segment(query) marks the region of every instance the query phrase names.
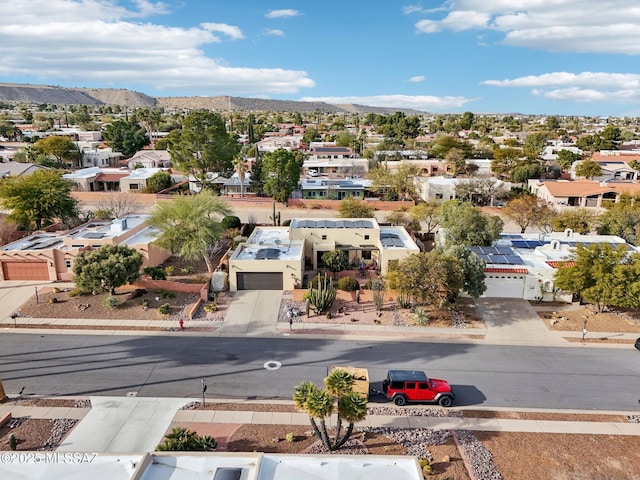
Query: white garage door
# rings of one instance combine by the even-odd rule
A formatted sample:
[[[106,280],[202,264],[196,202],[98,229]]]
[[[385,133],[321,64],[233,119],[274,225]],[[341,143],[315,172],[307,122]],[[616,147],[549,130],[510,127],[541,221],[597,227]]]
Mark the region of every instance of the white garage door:
[[[487,289],[483,296],[486,297],[511,298],[524,298],[524,286],[525,276],[505,274],[487,274],[485,281]]]

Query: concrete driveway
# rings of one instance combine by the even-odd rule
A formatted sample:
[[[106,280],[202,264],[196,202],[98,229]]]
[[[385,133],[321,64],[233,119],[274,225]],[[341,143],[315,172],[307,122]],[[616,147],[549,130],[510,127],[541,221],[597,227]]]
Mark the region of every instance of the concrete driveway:
[[[563,340],[558,333],[549,331],[540,317],[527,300],[519,299],[496,298],[479,298],[474,301],[487,327],[487,332],[485,338],[485,343],[498,344],[541,346],[567,346],[567,342]]]
[[[220,334],[242,335],[264,337],[278,334],[276,327],[283,292],[278,290],[243,290],[236,292],[230,306],[222,326],[219,330]]]
[[[2,308],[0,315],[3,319],[9,318],[11,314],[18,310],[27,300],[36,294],[36,290],[53,283],[49,281],[36,281],[24,280],[22,281],[4,281],[0,282],[0,304]]]

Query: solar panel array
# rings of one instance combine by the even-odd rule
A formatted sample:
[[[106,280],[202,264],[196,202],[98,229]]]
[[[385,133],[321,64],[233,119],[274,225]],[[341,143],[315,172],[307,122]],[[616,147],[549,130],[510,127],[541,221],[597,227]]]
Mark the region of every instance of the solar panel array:
[[[374,228],[373,222],[366,220],[296,220],[291,223],[291,228]]]
[[[469,247],[470,251],[474,252],[477,256],[488,264],[511,265],[524,265],[524,263],[520,256],[516,255],[512,248],[503,246],[495,247],[480,247],[476,246],[474,247]]]
[[[540,246],[544,245],[546,243],[544,242],[539,240],[511,240],[511,243],[513,247],[520,248],[526,248],[533,249]],[[551,243],[549,242],[545,242],[547,243]]]
[[[261,249],[260,249],[256,252],[255,259],[279,259],[281,254],[281,253],[280,249],[274,248],[263,248]]]
[[[404,243],[398,235],[390,233],[381,233],[380,238],[381,242],[384,247],[404,247]]]

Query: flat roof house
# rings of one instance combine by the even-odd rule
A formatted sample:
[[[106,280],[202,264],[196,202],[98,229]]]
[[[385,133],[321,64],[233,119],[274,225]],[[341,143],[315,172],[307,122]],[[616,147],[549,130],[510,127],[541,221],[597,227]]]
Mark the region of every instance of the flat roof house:
[[[129,215],[110,221],[92,221],[66,232],[53,233],[37,232],[27,237],[0,247],[0,280],[33,280],[70,281],[73,275],[72,270],[73,262],[78,253],[89,248],[98,248],[103,245],[126,245],[139,251],[144,257],[143,266],[162,264],[169,256],[168,252],[151,244],[160,235],[157,230],[146,225],[147,215]]]
[[[229,282],[231,290],[259,289],[288,290],[300,287],[307,267],[314,271],[322,267],[322,254],[338,249],[347,252],[351,263],[358,264],[363,261],[376,267],[382,275],[386,274],[391,264],[420,251],[418,247],[403,227],[380,227],[375,219],[371,218],[357,219],[293,219],[289,227],[257,227],[246,242],[238,246],[229,259]]]

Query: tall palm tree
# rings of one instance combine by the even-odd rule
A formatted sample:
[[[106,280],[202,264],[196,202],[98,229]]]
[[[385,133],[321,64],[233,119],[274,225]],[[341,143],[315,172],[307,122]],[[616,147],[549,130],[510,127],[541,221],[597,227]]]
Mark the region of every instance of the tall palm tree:
[[[296,387],[293,398],[296,408],[309,414],[311,425],[329,451],[334,451],[340,448],[350,438],[355,422],[362,421],[367,416],[367,399],[352,390],[354,381],[353,377],[343,370],[337,369],[332,371],[325,380],[325,390],[321,389],[311,382],[304,382]],[[337,422],[334,437],[330,438],[325,421],[337,409]],[[349,422],[348,428],[343,433],[342,424],[343,420]]]
[[[240,154],[234,158],[233,167],[238,176],[240,183],[240,196],[243,197],[244,195],[244,182],[248,169],[248,165],[245,158]]]

